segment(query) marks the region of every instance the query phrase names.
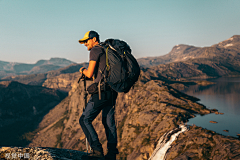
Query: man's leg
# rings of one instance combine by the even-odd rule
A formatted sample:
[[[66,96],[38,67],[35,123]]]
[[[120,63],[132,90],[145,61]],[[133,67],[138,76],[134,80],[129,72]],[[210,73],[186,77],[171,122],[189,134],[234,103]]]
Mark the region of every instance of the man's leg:
[[[115,108],[114,106],[116,101],[117,95],[117,93],[113,91],[110,101],[112,101],[111,105],[104,107],[102,114],[102,122],[104,126],[108,142],[107,144],[108,152],[106,156],[105,155],[105,159],[109,159],[113,160],[116,159],[116,154],[118,154],[119,153],[117,147],[117,132],[115,122],[115,118],[114,116],[115,112]]]
[[[112,94],[111,91],[108,91],[101,94],[101,100],[99,100],[99,95],[97,94],[93,94],[88,103],[79,121],[80,121],[80,124],[89,142],[89,143],[93,150],[97,150],[98,151],[103,152],[102,146],[100,142],[99,141],[98,136],[94,128],[93,127],[92,122],[97,116],[103,108],[112,104],[111,98]],[[116,101],[116,96],[117,92],[115,95],[115,99]]]
[[[84,123],[84,117],[86,116],[82,115],[79,120],[79,122],[84,133],[89,143],[92,143],[93,142],[89,132]]]
[[[103,126],[104,124],[105,132],[107,137],[108,143],[112,143],[116,144],[117,142],[117,133],[116,129],[114,113],[115,113],[115,108],[112,106],[108,106],[103,109],[102,120]]]
[[[93,150],[97,150],[98,151],[103,152],[102,146],[100,142],[99,141],[98,136],[92,124],[92,121],[95,119],[102,109],[97,103],[93,102],[93,97],[91,97],[85,109],[85,110],[80,118],[79,122],[82,128],[84,133],[86,136],[89,143]]]

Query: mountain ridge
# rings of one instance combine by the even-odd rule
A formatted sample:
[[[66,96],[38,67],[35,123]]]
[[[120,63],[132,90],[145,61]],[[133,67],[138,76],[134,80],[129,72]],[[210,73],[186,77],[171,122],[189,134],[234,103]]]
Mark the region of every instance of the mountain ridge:
[[[220,57],[229,58],[233,58],[233,56],[235,56],[239,57],[240,53],[239,54],[240,46],[240,35],[235,35],[230,38],[209,47],[197,47],[190,45],[181,44],[179,45],[175,45],[172,49],[168,54],[162,56],[152,57],[142,58],[138,59],[139,64],[144,67],[149,67],[156,66],[160,64],[165,64],[173,62],[186,61],[190,59],[203,58],[214,58],[220,56]]]
[[[48,81],[52,78],[57,76],[64,77],[64,74],[71,74],[76,75],[73,77],[80,76],[78,70],[82,67],[87,67],[88,65],[88,63],[83,63],[81,64],[72,64],[65,67],[63,67],[59,69],[50,71],[43,73],[33,74],[27,75],[23,75],[11,76],[5,77],[1,79],[0,80],[1,81],[17,81],[24,84],[35,85],[42,86],[45,82],[47,79]]]
[[[41,73],[44,73],[52,70],[56,70],[70,65],[72,64],[76,64],[75,62],[68,60],[64,58],[52,58],[49,60],[40,60],[33,64],[24,63],[12,62],[0,61],[0,79],[8,76],[25,75]]]
[[[235,35],[230,38],[209,47],[197,47],[189,45],[182,44],[174,46],[171,51],[167,54],[162,56],[154,57],[143,58],[137,59],[141,67],[150,68],[157,68],[156,66],[160,65],[160,67],[166,68],[169,66],[173,66],[176,64],[180,65],[183,64],[191,68],[197,72],[205,72],[209,70],[216,73],[216,75],[203,73],[199,76],[202,78],[210,78],[222,76],[232,75],[236,74],[239,75],[240,71],[239,67],[240,65],[240,35]],[[12,63],[15,67],[12,66],[8,63],[1,61],[7,67],[12,69],[4,70],[0,70],[0,79],[5,80],[14,80],[19,73],[24,75],[44,73],[51,70],[53,71],[63,67],[55,64],[66,60],[59,58],[51,58],[49,61],[39,60],[34,67],[30,65],[24,64],[20,65]],[[170,75],[174,78],[187,78],[183,76],[174,76]],[[169,69],[164,72],[172,72],[175,68]],[[193,76],[187,76],[198,78],[198,74]],[[82,66],[87,67],[86,63],[82,63]],[[69,61],[67,61],[64,65],[68,65]],[[179,72],[179,70],[175,70],[174,72]],[[16,70],[18,73],[16,74],[14,70]],[[1,62],[0,67],[1,69]]]

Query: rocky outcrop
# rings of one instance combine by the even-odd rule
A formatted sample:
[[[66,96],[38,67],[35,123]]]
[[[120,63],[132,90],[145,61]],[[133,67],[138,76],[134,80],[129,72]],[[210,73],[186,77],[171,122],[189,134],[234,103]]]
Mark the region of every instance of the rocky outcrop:
[[[240,159],[240,142],[238,139],[231,137],[226,137],[215,133],[215,132],[204,129],[200,127],[195,126],[191,126],[188,132],[184,132],[184,133],[179,135],[179,136],[172,146],[168,151],[166,155],[166,159],[170,160],[174,160],[183,157],[180,159],[184,160],[193,159],[209,159],[218,160],[227,159],[236,160]]]
[[[217,123],[219,122],[213,121],[208,121],[211,123]]]
[[[194,113],[206,114],[211,112],[203,106],[196,103],[196,98],[188,96],[182,93],[158,80],[153,80],[146,83],[139,81],[129,93],[125,94],[119,94],[116,106],[116,120],[118,131],[118,138],[119,143],[118,146],[120,153],[119,157],[130,159],[146,159],[151,155],[155,147],[157,140],[166,132],[173,129],[179,124],[187,121],[187,118],[194,117]],[[62,148],[86,151],[85,142],[85,137],[78,122],[81,115],[84,103],[83,96],[83,84],[74,84],[68,97],[53,109],[44,117],[42,122],[39,125],[38,132],[29,145],[31,147],[35,146],[44,147],[58,147]],[[106,139],[105,134],[101,120],[101,115],[99,115],[94,122],[94,125],[99,135],[100,140],[104,146],[104,150],[106,153]],[[92,82],[88,82],[89,85]]]
[[[118,156],[119,159],[133,159],[140,160],[147,159],[151,156],[157,145],[160,137],[172,130],[175,130],[181,124],[187,122],[188,119],[195,116],[195,114],[207,114],[212,112],[205,107],[197,103],[198,99],[187,95],[173,88],[171,85],[179,83],[178,81],[174,81],[161,76],[157,77],[153,73],[145,74],[142,70],[140,79],[136,84],[134,88],[127,94],[119,93],[116,105],[116,112],[115,117],[117,125],[118,135],[118,148],[120,152]],[[37,129],[24,134],[27,139],[32,142],[27,146],[32,147],[48,147],[61,148],[82,151],[86,151],[85,140],[85,136],[82,131],[78,122],[84,106],[83,93],[83,83],[78,84],[75,78],[77,79],[79,73],[74,73],[72,77],[67,77],[67,74],[52,79],[48,84],[50,86],[61,79],[69,79],[69,83],[72,79],[71,90],[68,96],[62,102],[57,105],[46,114],[44,116],[39,124]],[[173,142],[166,155],[167,159],[186,158],[193,158],[197,156],[203,159],[208,156],[210,159],[212,154],[205,154],[213,149],[209,147],[203,147],[204,149],[200,152],[193,149],[188,152],[188,148],[180,150],[182,146],[189,146],[191,149],[191,141],[193,141],[188,134],[189,131],[196,139],[201,139],[204,134],[213,132],[195,127],[190,127],[188,131],[179,135],[181,141],[181,135],[186,134],[189,139],[185,141]],[[99,115],[93,123],[99,136],[100,140],[103,145],[105,154],[107,141],[101,120],[101,115]],[[227,138],[231,142],[239,144],[239,140],[222,136],[219,137]],[[228,146],[231,151],[238,153],[238,148],[235,146]],[[219,152],[218,155],[224,157],[227,152]],[[170,150],[177,145],[178,152],[176,154],[175,150]],[[8,86],[8,82],[4,82],[4,87]],[[222,143],[219,139],[219,145],[223,145],[226,143]],[[188,81],[180,84],[183,85],[188,84]],[[87,85],[93,83],[89,81]],[[219,136],[215,133],[214,135]]]
[[[134,159],[138,160],[148,159],[155,149],[160,138],[166,133],[177,128],[182,123],[186,122],[190,117],[194,117],[194,114],[207,114],[212,112],[196,102],[198,99],[184,94],[171,87],[164,82],[159,80],[152,80],[145,83],[140,80],[128,94],[119,94],[116,106],[116,120],[118,132],[118,148],[120,152],[119,157],[121,159]],[[72,88],[72,90],[66,99],[47,114],[39,126],[38,133],[34,138],[29,146],[50,147],[56,147],[75,150],[86,151],[85,141],[85,137],[78,123],[79,118],[82,112],[84,100],[82,91],[83,87],[82,84],[75,83]],[[230,138],[219,135],[211,131],[194,126],[189,128],[189,131],[180,134],[176,142],[174,140],[166,155],[167,159],[175,159],[179,157],[188,158],[200,157],[200,159],[207,159],[215,156],[209,153],[213,149],[206,144],[207,147],[204,147],[205,139],[202,141],[203,134],[207,140],[210,146],[217,142],[213,142],[210,135],[225,139],[223,142],[219,140],[218,145],[224,145],[228,138],[230,144],[234,142],[237,146],[228,146],[230,150],[236,153],[231,155],[233,160],[239,149],[237,147],[240,142],[235,138]],[[105,134],[101,120],[101,115],[99,115],[94,122],[94,126],[96,129],[106,154],[106,139]],[[196,145],[192,139],[199,139],[199,147],[204,149],[197,152],[194,149],[188,150],[191,145]],[[227,152],[218,152],[218,156],[225,157]],[[176,145],[177,151],[173,149]]]
[[[179,125],[179,128],[175,128],[175,129],[170,131],[166,133],[160,138],[155,150],[154,151],[150,158],[147,160],[163,160],[165,157],[166,153],[171,146],[172,144],[176,139],[178,135],[188,130],[186,126],[184,125]]]
[[[52,148],[48,148],[30,147],[23,148],[23,147],[4,147],[0,148],[0,156],[1,160],[4,159],[12,159],[16,160],[27,159],[33,160],[37,159],[42,160],[65,160],[69,159],[74,160],[85,160],[81,158],[83,157],[82,156],[87,154],[85,153],[80,151],[63,149]]]
[[[59,74],[61,75],[50,78],[46,79],[42,85],[44,87],[57,89],[68,92],[71,91],[73,86],[71,85],[76,84],[72,82],[77,82],[79,79],[81,75],[80,76],[80,72],[74,72],[76,73],[63,74]]]

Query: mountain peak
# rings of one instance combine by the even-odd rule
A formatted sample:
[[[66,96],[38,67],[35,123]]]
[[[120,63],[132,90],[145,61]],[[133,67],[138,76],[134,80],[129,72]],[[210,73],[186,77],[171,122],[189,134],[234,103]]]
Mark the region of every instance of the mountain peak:
[[[230,42],[230,41],[233,42],[240,42],[240,35],[235,35],[226,40],[222,41],[223,42],[227,41]],[[220,43],[221,43],[221,42],[220,41]]]
[[[197,47],[189,45],[181,44],[177,45],[176,45],[172,48],[171,52],[168,53],[171,55],[176,55],[183,54],[194,48],[198,48]]]
[[[40,60],[36,62],[36,65],[51,64],[56,64],[54,63],[60,64],[61,67],[61,63],[66,63],[70,64],[75,63],[75,62],[65,59],[66,58],[52,57],[54,58],[50,58],[50,60]]]
[[[226,48],[227,48],[235,46],[240,46],[240,35],[235,35],[230,38],[219,43],[215,45],[213,45],[213,47]]]
[[[49,61],[71,61],[69,60],[68,60],[65,58],[53,57],[52,59],[51,57]]]
[[[232,38],[240,40],[240,35],[235,35],[230,38]]]

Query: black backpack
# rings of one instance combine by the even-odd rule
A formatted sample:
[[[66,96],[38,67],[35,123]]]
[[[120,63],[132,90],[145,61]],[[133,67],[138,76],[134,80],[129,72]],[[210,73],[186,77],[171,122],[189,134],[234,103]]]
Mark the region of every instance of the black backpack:
[[[140,74],[140,68],[138,63],[131,53],[131,50],[129,46],[126,42],[116,39],[108,39],[104,42],[100,43],[106,54],[106,72],[102,72],[102,73],[106,73],[104,76],[105,82],[110,85],[110,87],[114,90],[118,92],[122,92],[127,93],[138,79],[138,78]]]

